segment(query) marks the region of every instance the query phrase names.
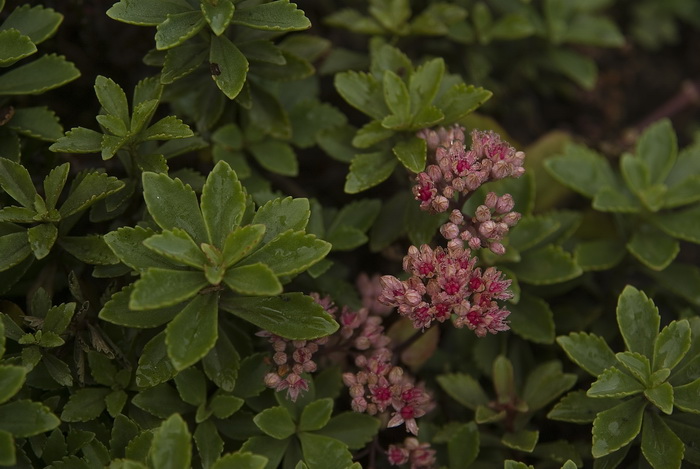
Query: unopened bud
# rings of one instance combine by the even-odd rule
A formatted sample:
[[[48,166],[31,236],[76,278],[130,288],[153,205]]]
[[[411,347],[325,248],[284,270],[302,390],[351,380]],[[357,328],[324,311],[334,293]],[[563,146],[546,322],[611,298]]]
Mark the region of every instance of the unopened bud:
[[[505,253],[505,249],[504,245],[498,242],[494,242],[490,244],[489,248],[493,253],[498,255],[502,255]]]
[[[516,225],[520,219],[522,215],[520,213],[516,212],[510,212],[503,216],[502,221],[504,223],[508,226],[511,227]]]
[[[489,209],[494,209],[498,203],[499,199],[496,193],[494,192],[490,192],[486,195],[484,203]]]
[[[288,355],[284,352],[278,352],[273,355],[273,359],[274,363],[278,365],[282,365],[286,363],[288,359]]]
[[[449,218],[451,222],[457,225],[461,225],[464,221],[464,217],[461,211],[456,209],[455,209],[451,211],[450,218]]]
[[[481,223],[486,222],[486,221],[491,219],[491,212],[490,208],[485,205],[481,205],[476,208],[475,213],[475,217],[477,221]]]
[[[514,206],[514,202],[513,197],[509,194],[505,194],[499,198],[498,198],[496,206],[496,212],[500,214],[504,214],[511,211]]]
[[[443,237],[448,240],[451,240],[458,237],[460,232],[459,227],[455,224],[450,222],[445,224],[440,227],[440,231]]]
[[[483,237],[488,238],[492,238],[496,227],[496,223],[491,220],[487,220],[479,225],[478,231]]]

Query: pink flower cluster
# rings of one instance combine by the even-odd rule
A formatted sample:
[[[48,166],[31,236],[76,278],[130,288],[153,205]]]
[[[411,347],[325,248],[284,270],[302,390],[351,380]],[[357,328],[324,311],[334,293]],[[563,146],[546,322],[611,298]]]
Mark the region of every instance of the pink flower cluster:
[[[507,310],[500,308],[495,300],[506,300],[512,298],[512,293],[508,289],[512,281],[503,278],[502,273],[493,267],[483,269],[475,266],[477,259],[471,256],[471,251],[460,246],[438,247],[434,249],[424,244],[419,249],[412,245],[403,261],[403,269],[412,275],[404,282],[391,275],[381,277],[383,291],[378,301],[398,308],[398,313],[412,320],[415,328],[424,329],[430,326],[433,321],[443,322],[455,315],[453,322],[456,327],[467,327],[475,332],[481,338],[489,332],[493,334],[510,329],[506,320],[509,314]]]
[[[441,226],[440,231],[444,238],[450,241],[447,247],[464,247],[465,242],[470,249],[487,247],[497,255],[505,254],[505,248],[501,241],[508,232],[510,227],[514,226],[521,219],[521,214],[513,211],[514,203],[512,196],[508,194],[498,197],[496,193],[490,191],[486,196],[484,203],[476,208],[474,217],[465,220],[463,213],[456,209],[451,212],[449,222]]]
[[[466,150],[464,128],[456,125],[448,129],[442,128],[435,130],[426,129],[419,132],[418,136],[426,140],[428,149],[428,157],[436,163],[427,166],[425,171],[416,176],[417,183],[413,188],[413,193],[420,202],[421,209],[439,213],[447,211],[455,194],[466,195],[474,191],[486,182],[511,177],[520,177],[524,172],[523,164],[525,153],[516,150],[492,131],[484,131],[472,130],[471,135],[471,148]]]
[[[387,453],[387,457],[391,465],[398,465],[410,463],[410,469],[428,469],[433,468],[436,462],[435,456],[436,452],[431,448],[429,443],[422,443],[413,437],[407,437],[401,445],[390,445]]]

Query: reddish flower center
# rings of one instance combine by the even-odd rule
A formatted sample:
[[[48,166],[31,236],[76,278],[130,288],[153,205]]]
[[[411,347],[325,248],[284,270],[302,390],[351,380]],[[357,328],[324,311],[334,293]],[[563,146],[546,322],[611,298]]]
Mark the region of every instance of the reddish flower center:
[[[457,293],[458,292],[460,288],[460,283],[453,279],[446,281],[444,287],[444,291],[449,295],[453,295]]]

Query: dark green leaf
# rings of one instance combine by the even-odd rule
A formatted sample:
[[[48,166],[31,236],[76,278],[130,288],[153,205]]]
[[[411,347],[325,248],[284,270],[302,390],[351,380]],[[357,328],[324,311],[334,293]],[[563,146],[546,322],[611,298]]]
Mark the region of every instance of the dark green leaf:
[[[311,23],[305,16],[303,11],[298,9],[296,3],[291,3],[287,0],[277,0],[269,3],[237,8],[232,23],[246,26],[251,28],[274,31],[297,31],[307,29],[311,27]]]
[[[651,184],[651,177],[649,170],[644,161],[630,154],[624,154],[620,161],[620,166],[623,177],[627,185],[632,192],[640,196]]]
[[[634,352],[624,351],[626,352],[617,353],[616,358],[620,364],[622,364],[626,370],[634,376],[641,383],[647,385],[651,380],[651,363],[649,359],[643,355]]]
[[[572,391],[562,398],[558,404],[553,407],[551,411],[547,414],[547,418],[554,420],[564,421],[578,423],[588,423],[593,422],[597,414],[614,406],[619,403],[619,399],[609,398],[592,398],[587,396],[585,391]]]
[[[168,15],[189,11],[193,8],[184,0],[178,0],[163,2],[160,0],[140,0],[135,2],[131,0],[120,0],[107,11],[107,15],[111,18],[120,21],[131,24],[147,26],[155,26],[166,20]]]
[[[207,259],[202,251],[185,231],[177,228],[170,230],[165,230],[160,234],[154,235],[144,240],[143,244],[150,249],[159,254],[178,263],[188,265],[200,269],[207,263]]]
[[[673,395],[674,405],[680,409],[687,412],[691,412],[696,414],[700,413],[700,401],[696,398],[700,392],[700,377],[687,384],[680,386],[673,387]]]
[[[628,350],[640,353],[650,358],[653,357],[654,344],[658,335],[660,318],[658,310],[652,301],[642,292],[628,284],[623,291],[618,299],[617,312],[617,321]]]
[[[453,374],[446,374],[438,376],[437,380],[439,384],[448,395],[467,408],[474,410],[477,406],[488,404],[489,399],[477,380],[466,374],[459,373]]]
[[[333,409],[333,399],[329,398],[324,398],[313,402],[304,407],[299,423],[299,431],[309,431],[318,430],[324,427],[330,419]]]
[[[343,442],[351,449],[360,449],[370,442],[377,433],[380,426],[379,420],[366,414],[361,414],[353,412],[345,412],[331,418],[328,422],[318,433],[322,435],[330,437]]]
[[[631,239],[627,244],[627,248],[637,259],[648,267],[654,270],[663,270],[672,262],[680,251],[680,247],[678,242],[653,226],[647,224],[643,224],[634,231]]]
[[[687,320],[681,320],[672,322],[661,330],[654,344],[653,367],[654,371],[664,368],[673,369],[681,360],[690,348],[691,344],[691,332],[690,325]]]
[[[547,246],[534,250],[529,250],[522,254],[521,261],[517,264],[509,266],[516,275],[519,281],[523,283],[529,283],[535,285],[546,285],[560,283],[578,277],[582,272],[581,268],[575,263],[570,254],[563,250],[560,246],[552,245]]]
[[[377,185],[387,179],[392,173],[398,161],[391,155],[386,152],[356,154],[350,166],[350,171],[347,176],[344,189],[346,193],[358,193]]]
[[[0,95],[15,95],[38,94],[61,86],[79,77],[80,73],[73,63],[67,61],[64,57],[53,54],[49,54],[31,62],[13,69],[0,76]]]
[[[556,360],[543,363],[530,372],[524,387],[522,394],[522,398],[528,405],[528,410],[532,412],[536,411],[548,405],[555,399],[568,390],[575,384],[577,379],[576,375],[567,373],[562,373],[561,366],[561,362]]]
[[[151,460],[155,469],[166,469],[189,468],[192,454],[191,441],[191,437],[185,421],[177,414],[173,414],[157,429],[154,435],[150,453]]]
[[[450,468],[466,468],[475,460],[479,453],[480,439],[477,427],[474,421],[461,425],[451,434],[448,443],[448,455]]]
[[[201,459],[203,468],[207,469],[212,466],[219,457],[224,447],[224,442],[221,438],[213,421],[209,420],[196,425],[197,427],[194,433],[194,438],[200,459]]]
[[[655,469],[677,469],[681,467],[684,451],[684,447],[683,443],[680,439],[666,424],[661,417],[653,413],[645,413],[644,420],[641,447],[643,455]]]
[[[556,232],[560,225],[554,217],[527,215],[519,220],[518,224],[509,231],[509,245],[513,247],[519,251],[523,251],[536,245],[546,239],[547,237]]]
[[[296,426],[291,416],[286,408],[279,406],[274,407],[270,407],[257,414],[254,418],[254,422],[263,432],[276,439],[284,439],[294,434],[296,430]]]
[[[168,325],[166,329],[166,341],[168,354],[176,370],[180,371],[197,362],[209,352],[215,345],[218,335],[218,294],[210,293],[196,296]]]
[[[237,452],[235,453],[230,453],[217,460],[211,467],[213,469],[264,469],[269,460],[266,457],[248,452]]]
[[[15,110],[14,115],[7,126],[20,134],[47,141],[54,142],[63,136],[63,128],[54,112],[45,107],[29,107]]]
[[[84,422],[92,420],[98,417],[105,409],[105,398],[110,391],[108,388],[86,388],[78,390],[71,394],[68,401],[64,407],[61,416],[62,420],[68,422]]]
[[[663,412],[669,415],[672,414],[674,402],[674,390],[670,383],[664,382],[659,385],[652,388],[647,388],[644,392],[645,397],[658,408]]]
[[[66,134],[49,147],[50,150],[56,152],[79,153],[95,153],[100,152],[102,145],[102,140],[103,134],[92,130],[80,127],[76,127],[67,132]]]
[[[293,199],[290,197],[282,199],[273,199],[260,207],[253,218],[252,223],[257,223],[266,225],[265,234],[263,241],[267,243],[278,235],[288,230],[300,231],[305,229],[309,220],[310,212],[308,199],[302,198]]]
[[[455,122],[472,112],[493,96],[491,92],[480,87],[468,86],[463,83],[460,83],[453,86],[436,99],[436,105],[444,113],[444,123],[447,124]]]
[[[357,131],[352,140],[352,145],[357,148],[368,148],[392,137],[396,132],[383,126],[383,121],[376,120],[372,120]]]
[[[60,424],[60,420],[46,407],[39,403],[26,400],[18,400],[0,406],[0,431],[8,432],[18,438],[22,438],[40,434],[56,428]]]
[[[97,97],[104,111],[120,119],[124,126],[124,128],[128,128],[130,121],[128,103],[125,93],[119,85],[109,78],[98,75],[95,81],[94,89]]]
[[[363,112],[373,118],[380,120],[390,113],[384,100],[381,83],[371,75],[363,72],[358,72],[350,71],[341,73],[335,75],[334,83],[337,91],[350,105]]]
[[[6,365],[0,365],[0,404],[5,402],[15,395],[20,389],[24,383],[27,372],[26,368],[20,366]]]
[[[507,447],[527,452],[532,452],[534,449],[538,440],[539,432],[537,431],[520,430],[515,432],[509,432],[505,433],[501,441]]]
[[[86,174],[72,190],[59,209],[60,214],[64,218],[79,212],[85,209],[99,200],[104,198],[111,194],[120,190],[125,186],[124,182],[118,179],[99,172],[91,172]]]
[[[205,225],[195,193],[189,185],[185,185],[178,179],[170,179],[167,175],[145,172],[143,178],[144,198],[150,214],[158,225],[163,229],[180,228],[187,232],[196,243],[206,242],[207,238]]]
[[[56,240],[58,235],[58,230],[54,224],[44,223],[32,227],[27,230],[27,238],[31,249],[37,259],[42,259],[48,255]]]
[[[641,211],[642,207],[638,199],[635,198],[624,188],[605,186],[596,193],[593,202],[593,208],[600,211],[618,213],[636,213]]]
[[[89,235],[85,236],[63,236],[58,240],[58,244],[65,250],[72,255],[83,262],[94,265],[111,265],[118,264],[119,260],[107,244],[102,236],[96,235]]]
[[[184,413],[193,409],[181,400],[179,395],[172,386],[166,383],[162,383],[154,387],[149,388],[140,392],[132,398],[132,403],[139,408],[153,415],[164,419],[175,413]]]
[[[219,333],[218,339],[213,347],[202,360],[204,371],[208,378],[220,388],[227,392],[238,391],[237,379],[241,365],[240,356],[236,349],[225,333]],[[252,374],[242,374],[249,379],[253,379]],[[247,397],[249,396],[237,392],[236,394],[242,397]],[[255,387],[255,383],[240,383],[243,385],[248,384]]]
[[[556,340],[573,362],[593,376],[599,376],[605,369],[616,365],[616,359],[614,354],[603,338],[595,335],[581,332],[575,332],[565,336],[559,336]]]
[[[0,237],[0,271],[4,271],[20,263],[31,253],[31,249],[28,240],[26,231],[22,231],[10,234]]]
[[[227,236],[239,225],[245,211],[245,203],[246,195],[235,172],[224,162],[219,162],[210,173],[204,186],[201,199],[201,209],[209,236],[210,241],[214,246],[223,247]]]
[[[384,99],[398,126],[400,127],[409,123],[411,110],[411,102],[408,88],[404,80],[391,70],[384,71],[382,88]]]
[[[649,170],[652,183],[659,183],[664,181],[675,164],[678,150],[675,133],[669,120],[663,119],[651,125],[645,129],[637,142],[636,150],[636,154],[646,165]]]
[[[238,48],[226,36],[212,36],[209,59],[211,64],[216,64],[218,73],[212,75],[213,80],[222,92],[230,99],[234,99],[241,91],[245,82],[249,66],[248,61]],[[233,21],[238,18],[241,11],[244,10],[238,9]]]
[[[40,5],[33,6],[27,5],[22,5],[14,9],[5,19],[1,27],[2,30],[15,29],[24,35],[29,36],[34,44],[38,44],[44,41],[53,35],[62,21],[64,16],[50,8],[46,8]]]
[[[185,41],[199,32],[206,23],[205,19],[200,11],[192,10],[180,13],[168,14],[166,20],[157,25],[157,31],[155,37],[157,50],[162,50],[171,48],[181,44]]]
[[[639,393],[644,391],[645,387],[641,382],[617,368],[611,367],[604,371],[591,386],[586,395],[592,397],[622,397]]]
[[[144,347],[140,355],[136,372],[136,384],[141,388],[149,388],[165,382],[169,380],[175,376],[177,372],[174,368],[167,354],[167,348],[165,340],[165,331],[162,331],[152,338]]]
[[[223,280],[227,286],[236,292],[245,295],[252,295],[271,296],[280,294],[284,289],[274,273],[266,264],[260,263],[253,264],[237,267],[227,270]]]
[[[194,406],[198,406],[206,402],[207,396],[206,382],[204,374],[198,369],[194,367],[191,367],[183,370],[175,376],[174,380],[179,394],[183,401]]]
[[[200,5],[203,14],[215,35],[220,36],[227,28],[234,14],[234,10],[235,8],[231,0],[218,0],[218,2],[210,3],[205,2]]]
[[[335,439],[320,435],[311,433],[301,432],[298,436],[301,443],[304,460],[310,469],[347,469],[352,463],[352,455],[348,450],[346,445]]]
[[[695,243],[700,243],[700,224],[694,222],[700,214],[700,203],[687,209],[664,213],[659,215],[652,219],[652,222],[660,229],[670,235],[677,238]]]
[[[236,228],[228,235],[225,241],[223,250],[224,266],[229,267],[237,262],[260,243],[266,231],[265,225],[259,224]],[[272,223],[274,230],[274,223]]]
[[[297,157],[291,145],[284,142],[273,140],[268,140],[249,145],[249,149],[254,158],[264,168],[269,171],[286,176],[298,176],[298,164]]]
[[[551,48],[546,59],[547,65],[555,71],[559,72],[587,90],[592,89],[596,84],[598,72],[595,62],[589,57],[570,49],[560,48]]]
[[[208,44],[194,39],[167,50],[163,66],[160,77],[161,84],[170,84],[190,74],[200,66],[208,55]]]
[[[34,208],[34,204],[37,193],[29,173],[26,168],[20,164],[5,158],[0,158],[0,185],[5,192],[25,207],[30,208]]]
[[[251,452],[269,459],[265,469],[274,469],[278,467],[287,449],[290,439],[279,440],[266,436],[253,436],[244,443],[240,450],[242,452]]]
[[[123,227],[109,233],[104,236],[104,240],[120,260],[133,269],[139,271],[144,271],[149,267],[172,268],[172,264],[162,257],[146,247],[143,243],[144,241],[155,234],[152,230],[143,228],[138,227]]]
[[[423,171],[425,167],[427,152],[427,145],[424,139],[417,137],[413,137],[409,140],[405,140],[398,143],[392,148],[392,152],[407,169],[416,173]]]
[[[134,283],[134,288],[129,303],[129,308],[133,310],[145,310],[162,308],[180,303],[194,296],[203,288],[209,284],[201,271],[186,271],[155,268],[149,268],[142,274],[141,278]]]
[[[625,255],[625,251],[623,242],[616,240],[594,240],[592,241],[586,241],[578,243],[574,251],[574,261],[581,267],[584,272],[589,271],[606,270],[615,266],[621,262]]]
[[[224,297],[221,301],[221,308],[270,332],[294,340],[306,340],[326,336],[338,330],[338,325],[328,313],[310,297],[297,293],[290,293],[275,297],[264,298],[254,297]]]
[[[305,270],[323,258],[331,250],[331,245],[325,241],[318,239],[313,235],[307,235],[300,231],[289,230],[276,237],[242,261],[239,265],[249,265],[261,262],[267,265],[277,276],[293,275]]]
[[[133,285],[129,285],[120,291],[113,294],[111,298],[103,307],[99,313],[99,318],[112,323],[124,326],[138,328],[150,328],[159,326],[168,322],[174,318],[176,314],[182,310],[183,304],[178,304],[165,308],[151,309],[144,312],[140,310],[137,311],[129,309],[129,299],[133,290]]]
[[[555,332],[553,314],[548,303],[540,298],[527,294],[522,293],[520,299],[517,304],[512,304],[507,307],[511,312],[509,318],[511,327],[515,333],[532,342],[550,344],[554,342]]]
[[[140,139],[144,141],[155,140],[178,139],[182,139],[194,136],[194,134],[190,127],[175,116],[166,116],[148,127],[146,130],[142,131],[140,127],[138,130]],[[146,123],[144,125],[150,122],[150,117]],[[132,132],[137,132],[137,130],[132,130]]]
[[[593,424],[593,442],[592,453],[595,458],[599,458],[615,451],[630,443],[638,434],[641,428],[643,413],[647,401],[640,397],[636,397],[620,404],[612,408],[599,413],[596,417]]]

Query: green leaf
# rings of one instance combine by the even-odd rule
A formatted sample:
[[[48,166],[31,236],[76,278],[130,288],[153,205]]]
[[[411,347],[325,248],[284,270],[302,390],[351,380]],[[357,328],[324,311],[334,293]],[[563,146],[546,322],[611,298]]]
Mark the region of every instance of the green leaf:
[[[694,223],[700,215],[700,204],[697,204],[687,209],[664,213],[656,216],[651,220],[657,227],[671,236],[698,244],[700,243],[700,224]]]
[[[570,254],[557,245],[548,245],[541,248],[524,252],[519,263],[509,266],[520,282],[536,285],[546,285],[560,283],[577,277],[582,274],[582,269],[576,264]]]
[[[138,366],[135,377],[137,386],[141,388],[149,388],[165,382],[169,380],[175,376],[177,372],[174,368],[167,354],[167,349],[165,339],[165,331],[161,331],[148,342],[144,347],[139,357]]]
[[[28,437],[40,434],[56,428],[60,424],[60,420],[45,406],[37,402],[32,402],[28,400],[19,400],[0,405],[0,431],[10,432],[16,438],[21,438]]]
[[[210,63],[217,65],[218,74],[213,74],[212,77],[219,89],[230,99],[234,99],[241,91],[245,82],[249,66],[247,59],[236,46],[224,35],[212,37],[210,49]],[[238,18],[243,9],[238,9],[233,22]]]
[[[538,440],[539,432],[537,431],[520,430],[515,432],[509,432],[505,433],[501,441],[507,447],[527,452],[532,452],[534,449]]]
[[[643,209],[638,199],[631,195],[625,188],[605,186],[596,193],[592,204],[594,209],[604,212],[623,213],[637,213]]]
[[[681,467],[684,451],[684,445],[680,438],[670,429],[659,415],[652,413],[645,413],[642,434],[641,450],[646,460],[656,469],[677,469]]]
[[[276,439],[285,439],[292,435],[296,432],[296,426],[289,412],[286,408],[279,406],[274,407],[270,407],[257,414],[254,418],[255,425],[268,435]]]
[[[244,405],[245,401],[238,397],[232,395],[220,394],[216,394],[210,401],[209,405],[212,410],[215,417],[222,419],[228,418],[237,411]]]
[[[448,443],[448,449],[449,467],[454,469],[467,467],[475,460],[479,453],[480,441],[480,437],[478,429],[474,422],[470,422],[465,424],[460,425],[456,430],[451,433]]]
[[[307,235],[300,231],[289,230],[276,237],[242,261],[239,265],[249,265],[261,262],[267,265],[276,276],[294,275],[305,270],[326,256],[332,247],[328,242],[318,239],[313,235]]]
[[[616,368],[612,367],[604,371],[591,386],[586,395],[592,397],[622,397],[637,394],[645,390],[645,386],[636,379]]]
[[[649,169],[642,160],[630,154],[624,154],[620,161],[620,166],[623,177],[627,185],[632,192],[640,196],[651,184],[651,176],[649,172]]]
[[[324,398],[313,402],[304,407],[299,423],[299,431],[312,431],[321,429],[327,424],[330,419],[333,409],[333,399],[329,398]]]
[[[427,142],[423,139],[415,136],[407,140],[402,141],[398,143],[392,148],[392,152],[407,169],[416,173],[423,171],[425,168],[427,153]]]
[[[585,391],[580,390],[570,392],[556,404],[547,415],[548,419],[578,423],[592,423],[599,413],[612,407],[619,403],[619,399],[598,397],[594,398],[588,397]]]
[[[524,338],[533,342],[549,344],[553,343],[555,338],[555,331],[553,313],[547,302],[537,297],[523,293],[518,303],[509,305],[508,308],[511,312],[509,318],[511,327],[514,332]]]
[[[209,24],[212,30],[216,36],[220,36],[227,28],[234,14],[235,8],[231,0],[218,0],[218,2],[213,3],[203,2],[200,6],[205,19]]]
[[[291,145],[284,142],[271,140],[250,144],[248,148],[255,159],[266,170],[279,174],[287,176],[298,176],[298,164],[297,157]]]
[[[239,370],[242,366],[239,354],[234,346],[225,333],[220,332],[218,339],[213,347],[202,360],[204,371],[208,378],[224,391],[229,392],[236,390],[236,395],[242,397],[249,397],[239,392],[239,388],[236,384]],[[243,375],[252,379],[252,373]],[[254,387],[254,382],[249,384]],[[244,372],[249,370],[243,369]]]
[[[206,402],[207,396],[206,383],[204,375],[200,370],[194,367],[190,367],[181,371],[176,375],[174,380],[179,394],[183,401],[194,406],[200,405]],[[166,336],[166,344],[167,342],[167,334]]]
[[[415,114],[431,105],[440,87],[445,69],[445,64],[443,58],[436,58],[425,62],[420,66],[410,75],[409,82],[409,87],[411,108],[411,112],[415,117]]]
[[[66,61],[63,56],[49,54],[31,62],[13,69],[0,76],[0,95],[15,95],[38,94],[61,86],[79,77],[80,73],[73,63]]]
[[[361,414],[353,412],[344,412],[333,417],[328,422],[318,433],[325,436],[341,441],[347,445],[350,449],[359,449],[364,448],[366,444],[370,442],[377,433],[381,424],[378,419],[365,414]]]
[[[237,228],[228,235],[225,241],[223,250],[224,266],[229,267],[237,262],[260,243],[265,233],[265,225],[257,224]]]
[[[32,227],[27,230],[27,238],[31,249],[37,259],[42,259],[48,255],[56,240],[58,235],[58,230],[54,224],[44,223]]]
[[[0,365],[0,404],[1,404],[7,401],[19,391],[24,383],[27,372],[27,368],[20,366],[4,365]]]
[[[616,185],[616,181],[613,170],[605,157],[585,146],[572,143],[568,143],[565,147],[563,155],[549,158],[545,161],[545,167],[554,178],[564,185],[587,197],[592,198],[604,187]]]
[[[46,8],[40,5],[35,6],[23,5],[14,9],[5,19],[1,27],[2,30],[12,29],[16,29],[24,35],[29,36],[34,44],[38,44],[46,40],[54,34],[62,21],[63,15],[50,8]]]
[[[108,388],[84,388],[78,390],[71,394],[68,401],[65,405],[61,417],[62,420],[68,422],[86,422],[97,418],[105,409],[105,397],[112,391]]]
[[[238,227],[245,211],[246,195],[236,174],[227,163],[222,161],[216,164],[208,176],[202,191],[201,202],[201,208],[210,241],[215,246],[223,248],[228,235]]]
[[[447,91],[437,98],[436,105],[444,113],[444,124],[454,123],[472,112],[488,100],[492,96],[491,92],[480,87],[468,86],[463,83],[458,83],[449,88]]]
[[[206,469],[211,467],[219,457],[224,447],[224,442],[221,438],[215,425],[212,420],[208,420],[197,425],[194,435],[194,439],[196,444],[199,456],[202,462],[202,467]]]
[[[263,241],[267,243],[280,234],[288,230],[300,231],[305,229],[308,223],[310,215],[309,200],[304,198],[298,198],[294,199],[288,197],[280,200],[280,198],[269,201],[259,208],[253,218],[252,223],[258,223],[266,226],[265,233]]]
[[[125,186],[124,182],[116,178],[100,172],[88,172],[72,190],[59,209],[60,214],[64,218],[84,210],[91,205],[107,196],[120,190]]]
[[[388,70],[384,72],[382,86],[384,99],[392,115],[397,122],[392,128],[400,128],[409,123],[411,110],[410,108],[411,104],[408,88],[402,78],[392,71]]]
[[[309,469],[346,469],[352,465],[352,456],[345,445],[338,440],[317,434],[303,432],[298,434],[299,439],[301,443],[304,459]]]
[[[274,469],[278,467],[289,445],[289,440],[279,440],[266,436],[253,436],[246,441],[241,448],[240,451],[245,452],[251,452],[269,459],[265,469]]]
[[[20,231],[20,232],[8,234],[0,237],[0,271],[5,271],[21,263],[32,252],[28,240],[27,231]]]
[[[172,264],[161,256],[148,248],[143,244],[145,240],[154,235],[152,230],[139,227],[122,227],[105,235],[104,239],[110,248],[121,261],[133,269],[139,271],[145,271],[148,267],[173,268]]]
[[[162,383],[156,386],[146,389],[140,392],[132,399],[132,403],[137,407],[149,413],[162,419],[166,418],[174,413],[184,413],[190,411],[192,408],[181,400],[180,396],[173,387],[166,383]]]
[[[200,269],[207,263],[207,259],[202,251],[185,231],[177,228],[170,230],[165,230],[160,234],[154,235],[144,240],[143,244],[150,249],[159,254],[180,264],[188,265]]]
[[[133,135],[137,135],[149,124],[153,117],[158,106],[159,102],[157,99],[150,99],[137,104],[134,108],[129,129],[129,133]],[[128,141],[124,139],[114,139],[116,149]],[[102,154],[104,160],[105,158],[105,143],[103,139],[103,150]],[[110,150],[113,155],[115,153]]]
[[[146,130],[141,131],[142,127],[138,127],[138,130],[132,129],[133,132],[139,131],[139,138],[143,141],[156,140],[183,139],[195,135],[188,125],[184,123],[178,118],[174,116],[167,116],[150,125]],[[149,122],[152,116],[149,116],[148,120],[144,121],[144,125]],[[145,103],[141,103],[137,107],[142,105]]]
[[[385,103],[381,83],[369,73],[349,71],[336,74],[334,78],[334,84],[336,89],[346,102],[355,108],[368,115],[374,119],[381,120],[390,113]]]
[[[29,36],[23,34],[19,31],[15,29],[5,29],[0,32],[0,42],[3,46],[3,49],[0,53],[0,66],[7,67],[21,59],[29,56],[36,52],[37,48]]]
[[[98,75],[95,81],[94,89],[97,97],[103,109],[109,114],[118,117],[123,123],[126,129],[130,125],[130,121],[128,103],[126,95],[119,85],[109,78]]]
[[[589,57],[569,49],[561,48],[551,48],[544,61],[546,62],[548,67],[562,74],[573,81],[577,84],[585,89],[590,90],[595,86],[598,74],[595,62]]]
[[[615,366],[616,362],[615,355],[603,338],[595,335],[581,332],[574,332],[566,336],[559,336],[556,340],[558,344],[562,347],[569,358],[580,367],[593,376],[597,376],[604,372],[607,368]]]
[[[395,131],[384,127],[382,121],[376,120],[372,120],[357,131],[352,139],[352,145],[357,148],[368,148],[372,146],[388,139],[395,135]]]
[[[574,261],[581,267],[584,272],[590,271],[607,270],[613,268],[621,262],[625,255],[625,245],[619,240],[611,240],[603,239],[601,240],[585,241],[577,244],[574,253]]]
[[[279,0],[248,7],[241,7],[237,8],[234,17],[231,22],[237,24],[252,28],[273,31],[297,31],[307,29],[311,27],[311,23],[305,16],[303,11],[297,9],[297,5],[286,0]]]
[[[256,297],[223,297],[220,304],[221,308],[263,329],[286,338],[297,340],[307,340],[325,336],[331,334],[337,330],[339,326],[327,312],[310,297],[297,293],[290,293],[275,297],[262,298]]]
[[[150,453],[151,460],[155,469],[174,469],[181,468],[185,469],[189,467],[192,455],[191,438],[186,422],[178,414],[174,414],[165,420],[156,431],[154,435]]]
[[[16,463],[16,451],[14,439],[12,434],[3,430],[0,430],[0,465],[9,466],[14,466]]]
[[[652,301],[642,292],[628,284],[623,291],[618,299],[617,312],[617,321],[622,335],[628,350],[640,353],[650,358],[653,357],[653,348],[658,334],[660,318],[658,310]]]
[[[266,264],[260,263],[237,267],[227,270],[223,280],[227,286],[236,292],[245,295],[273,296],[282,293],[283,288],[276,275]]]
[[[637,397],[626,401],[612,408],[599,413],[595,419],[593,425],[593,440],[592,453],[595,458],[599,458],[615,451],[630,443],[638,434],[641,428],[642,420],[646,403],[642,397]]]
[[[663,412],[669,415],[672,414],[674,402],[674,391],[672,385],[666,381],[657,386],[652,388],[648,388],[643,392],[647,399]]]
[[[698,378],[687,384],[680,386],[673,387],[673,402],[676,407],[687,412],[691,412],[696,414],[700,413],[700,402],[697,398],[700,392],[700,378]]]
[[[194,39],[174,47],[167,50],[160,77],[161,84],[170,84],[188,75],[198,68],[206,58],[208,54],[208,44]]]
[[[134,283],[134,288],[129,303],[129,308],[133,310],[144,310],[162,308],[174,305],[193,297],[203,288],[209,284],[201,271],[186,271],[157,268],[149,268],[142,274],[141,278]]]
[[[651,381],[651,364],[649,359],[643,355],[634,352],[624,351],[626,352],[617,353],[616,358],[620,364],[624,366],[626,370],[632,374],[641,384],[648,385]]]
[[[541,364],[531,371],[528,377],[521,396],[528,406],[528,411],[533,412],[538,410],[548,405],[555,399],[568,390],[575,384],[577,379],[576,375],[567,373],[562,373],[560,360],[546,362]]]
[[[180,228],[187,232],[196,243],[206,242],[207,238],[205,225],[195,193],[189,185],[185,185],[178,179],[170,179],[167,175],[148,172],[144,172],[143,177],[144,199],[151,215],[157,224],[163,229]]]
[[[168,325],[166,329],[166,341],[168,354],[176,370],[180,371],[197,362],[209,352],[215,345],[218,335],[218,294],[211,293],[196,296]]]
[[[66,329],[70,323],[75,311],[76,303],[69,303],[67,304],[63,304],[51,307],[47,313],[42,327],[42,331],[50,331],[61,335]]]
[[[651,183],[659,183],[664,181],[669,174],[676,161],[678,149],[677,146],[676,136],[670,121],[666,118],[653,124],[646,128],[638,140],[635,153],[645,163],[651,177]]]
[[[92,130],[80,127],[73,128],[50,146],[49,149],[54,152],[79,153],[96,153],[101,151],[103,134]]]
[[[687,353],[691,345],[691,330],[690,325],[687,320],[672,321],[668,326],[664,327],[656,338],[654,345],[653,362],[653,370],[655,371],[664,368],[673,369]]]
[[[486,394],[477,380],[466,374],[460,373],[438,375],[437,380],[439,385],[448,395],[467,408],[474,410],[478,405],[487,405],[490,399]]]
[[[63,128],[54,112],[45,107],[33,107],[29,108],[16,109],[11,121],[6,125],[11,129],[23,135],[50,142],[54,142],[63,136]]]
[[[346,193],[358,193],[377,185],[387,179],[392,173],[398,161],[391,155],[386,152],[375,152],[355,155],[350,166],[350,172],[348,173],[344,189]]]
[[[34,203],[37,193],[29,173],[26,168],[20,164],[4,158],[0,158],[0,185],[4,191],[23,206],[29,208],[34,208]]]
[[[168,49],[179,45],[196,34],[203,28],[206,23],[201,11],[190,10],[185,12],[180,13],[168,14],[166,20],[157,25],[157,31],[155,37],[157,50],[163,50]]]
[[[211,469],[264,469],[268,463],[268,459],[264,456],[247,452],[237,452],[224,455],[211,466]]]
[[[81,261],[89,264],[98,265],[114,265],[119,263],[119,260],[106,243],[103,237],[98,235],[89,235],[85,236],[63,236],[58,240],[58,244],[69,253]]]
[[[120,0],[107,11],[107,16],[118,21],[126,23],[144,26],[156,26],[167,19],[168,15],[191,11],[192,7],[184,0],[173,0],[166,2],[159,0]]]

